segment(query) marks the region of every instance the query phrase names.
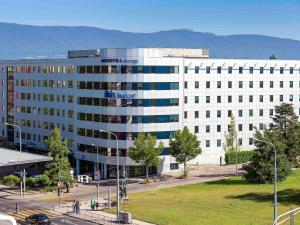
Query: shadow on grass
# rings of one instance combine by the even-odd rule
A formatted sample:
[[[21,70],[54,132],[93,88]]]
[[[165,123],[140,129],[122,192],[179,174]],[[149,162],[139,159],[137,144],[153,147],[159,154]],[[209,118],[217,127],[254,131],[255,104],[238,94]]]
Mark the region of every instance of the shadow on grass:
[[[225,179],[214,181],[210,181],[205,184],[212,185],[237,185],[246,184],[246,183],[244,179],[236,178],[226,179],[225,177]]]
[[[294,204],[300,204],[300,189],[285,189],[277,192],[278,200],[279,204],[287,205]],[[273,193],[265,193],[251,192],[253,193],[249,193],[241,195],[234,195],[228,196],[225,198],[236,199],[245,200],[249,201],[262,202],[268,202],[272,203],[273,201],[274,196]]]

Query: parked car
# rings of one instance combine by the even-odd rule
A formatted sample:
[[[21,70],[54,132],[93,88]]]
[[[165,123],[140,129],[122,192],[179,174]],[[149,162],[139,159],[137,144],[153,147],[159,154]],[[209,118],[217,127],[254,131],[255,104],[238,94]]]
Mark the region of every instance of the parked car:
[[[33,215],[32,215],[26,218],[25,219],[26,224],[35,225],[50,225],[51,223],[50,219],[49,218],[46,214],[35,214]]]

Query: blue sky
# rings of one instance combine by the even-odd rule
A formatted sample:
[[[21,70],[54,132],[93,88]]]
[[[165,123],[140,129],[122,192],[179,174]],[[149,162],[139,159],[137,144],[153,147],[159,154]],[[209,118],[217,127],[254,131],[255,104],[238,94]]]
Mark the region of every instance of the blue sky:
[[[0,5],[1,9],[0,18],[0,22],[12,22],[24,24],[43,25],[69,25],[74,26],[81,25],[135,32],[149,32],[182,28],[186,28],[203,32],[210,32],[222,35],[231,34],[259,34],[291,38],[300,40],[300,0],[206,0],[208,1],[197,0],[104,0],[0,0]]]

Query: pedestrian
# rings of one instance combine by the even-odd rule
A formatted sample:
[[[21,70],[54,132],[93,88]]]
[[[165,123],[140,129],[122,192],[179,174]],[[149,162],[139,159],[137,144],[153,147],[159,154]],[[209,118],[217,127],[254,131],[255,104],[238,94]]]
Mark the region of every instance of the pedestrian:
[[[97,200],[96,205],[96,210],[98,210],[99,206],[99,202]]]
[[[73,213],[77,212],[76,211],[76,202],[77,201],[73,200],[73,204],[72,205],[73,209]]]
[[[78,215],[80,212],[80,202],[78,200]]]

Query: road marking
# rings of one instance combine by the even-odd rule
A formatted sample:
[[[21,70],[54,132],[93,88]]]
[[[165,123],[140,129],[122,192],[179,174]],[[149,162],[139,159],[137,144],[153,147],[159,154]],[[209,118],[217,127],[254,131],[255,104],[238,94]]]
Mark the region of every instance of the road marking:
[[[6,212],[6,214],[11,216],[15,218],[16,220],[20,221],[25,220],[25,218],[34,214],[45,214],[50,218],[55,218],[61,216],[63,216],[62,215],[56,212],[50,210],[46,210],[40,209],[38,210],[27,210],[21,211],[17,214],[14,212]]]

